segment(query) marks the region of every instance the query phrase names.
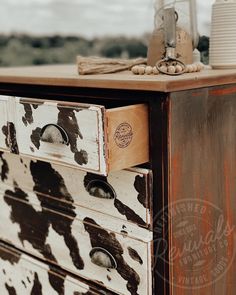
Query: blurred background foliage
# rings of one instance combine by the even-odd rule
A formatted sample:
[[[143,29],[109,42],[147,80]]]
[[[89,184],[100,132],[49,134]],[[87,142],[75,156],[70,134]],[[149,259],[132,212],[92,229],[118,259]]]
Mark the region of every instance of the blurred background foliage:
[[[71,36],[62,36],[58,35],[48,36],[33,36],[22,34],[14,34],[8,35],[0,34],[0,66],[12,66],[31,65],[75,63],[75,59],[77,55],[90,56],[94,55],[106,57],[122,57],[126,58],[145,57],[147,54],[148,34],[144,35],[140,38],[114,37],[95,38],[91,40],[83,37]],[[208,63],[208,58],[209,38],[203,35],[200,39],[198,48],[201,53],[203,63]]]

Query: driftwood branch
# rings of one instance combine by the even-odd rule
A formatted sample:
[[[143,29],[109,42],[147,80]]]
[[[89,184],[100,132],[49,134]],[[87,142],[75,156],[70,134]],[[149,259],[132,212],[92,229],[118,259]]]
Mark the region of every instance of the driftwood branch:
[[[89,57],[77,56],[77,62],[78,70],[79,74],[83,75],[90,74],[102,74],[113,73],[131,69],[133,66],[142,64],[146,64],[147,60],[146,58],[128,59],[117,59],[109,58],[93,57]]]

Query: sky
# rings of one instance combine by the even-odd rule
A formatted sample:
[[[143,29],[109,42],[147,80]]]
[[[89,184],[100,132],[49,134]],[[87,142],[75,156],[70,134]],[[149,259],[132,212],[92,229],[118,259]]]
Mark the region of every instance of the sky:
[[[0,33],[28,33],[40,35],[47,34],[59,34],[82,35],[88,38],[92,38],[96,36],[115,35],[140,36],[144,33],[149,33],[153,30],[154,24],[154,4],[155,0],[0,0]],[[198,28],[200,35],[209,35],[210,30],[211,6],[214,0],[197,0]]]

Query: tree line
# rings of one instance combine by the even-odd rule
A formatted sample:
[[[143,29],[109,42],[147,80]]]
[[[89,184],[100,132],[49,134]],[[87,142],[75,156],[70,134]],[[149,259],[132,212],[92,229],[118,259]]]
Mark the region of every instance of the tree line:
[[[147,54],[148,37],[146,34],[140,38],[116,37],[109,37],[89,39],[77,36],[63,36],[59,35],[47,36],[34,36],[23,34],[12,34],[8,35],[0,34],[0,66],[10,66],[33,65],[49,64],[68,63],[74,63],[77,55],[90,56],[94,55],[106,57],[122,57],[126,58],[145,57]],[[206,61],[208,56],[209,38],[205,36],[201,36],[198,48],[202,52],[202,56]]]

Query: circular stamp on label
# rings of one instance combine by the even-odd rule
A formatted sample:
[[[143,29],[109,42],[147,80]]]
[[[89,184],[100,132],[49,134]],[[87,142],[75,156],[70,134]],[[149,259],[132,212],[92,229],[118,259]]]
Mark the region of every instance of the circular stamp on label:
[[[166,227],[171,224],[171,242],[168,246],[168,234],[166,231],[166,237],[155,238],[155,243],[156,247],[155,254],[155,263],[161,260],[168,264],[173,273],[171,284],[183,289],[200,289],[213,284],[224,276],[231,266],[235,258],[234,232],[235,226],[230,223],[225,215],[223,210],[212,203],[203,200],[189,199],[174,202],[156,215],[154,219],[154,233],[161,233],[163,227]],[[155,272],[162,277],[158,270],[157,266]]]
[[[117,127],[114,135],[114,139],[116,144],[119,148],[126,148],[131,143],[133,136],[133,131],[131,125],[126,122],[123,122]]]

